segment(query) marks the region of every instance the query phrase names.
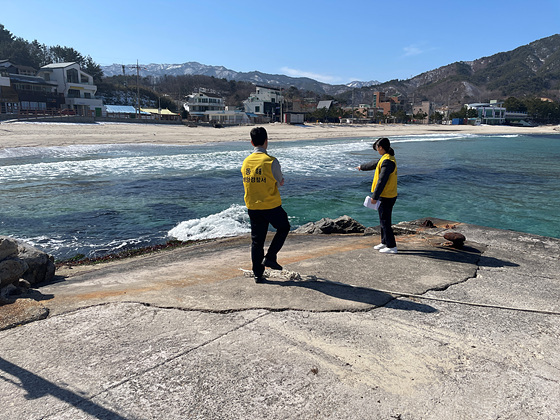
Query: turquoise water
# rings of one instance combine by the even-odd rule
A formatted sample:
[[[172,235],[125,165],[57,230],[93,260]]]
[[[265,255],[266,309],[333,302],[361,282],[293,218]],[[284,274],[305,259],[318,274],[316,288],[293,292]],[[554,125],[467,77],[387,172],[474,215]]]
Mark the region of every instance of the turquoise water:
[[[111,145],[0,149],[0,233],[28,240],[58,258],[69,258],[78,253],[98,256],[128,248],[162,243],[173,237],[183,240],[234,235],[249,232],[249,225],[243,198],[240,165],[251,149],[248,142],[197,146]],[[560,135],[510,136],[452,135],[391,137],[399,168],[399,196],[393,214],[393,222],[433,217],[560,238]],[[346,214],[369,226],[378,225],[377,214],[362,206],[363,198],[369,192],[373,173],[354,170],[357,165],[379,157],[371,148],[372,138],[361,138],[288,142],[275,142],[272,137],[268,151],[281,162],[287,180],[282,192],[284,206],[294,227],[326,217],[334,218]]]

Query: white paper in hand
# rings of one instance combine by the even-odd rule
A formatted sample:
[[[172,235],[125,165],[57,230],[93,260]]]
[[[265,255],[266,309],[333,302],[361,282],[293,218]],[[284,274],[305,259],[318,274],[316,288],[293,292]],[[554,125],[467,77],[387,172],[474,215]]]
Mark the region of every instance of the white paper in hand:
[[[370,196],[366,196],[366,197],[363,204],[365,207],[370,208],[376,210],[379,208],[380,203],[379,199],[375,204],[372,203],[371,198]]]

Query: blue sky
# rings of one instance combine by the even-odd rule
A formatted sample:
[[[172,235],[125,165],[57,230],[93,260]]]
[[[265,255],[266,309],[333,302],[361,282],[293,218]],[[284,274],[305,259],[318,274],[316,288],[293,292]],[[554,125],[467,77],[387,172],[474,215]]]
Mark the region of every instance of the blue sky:
[[[178,64],[193,61],[244,72],[256,70],[266,73],[308,77],[331,84],[341,84],[354,81],[405,79],[457,61],[468,61],[512,49],[560,32],[560,0],[508,1],[449,1],[435,2],[399,0],[377,1],[286,0],[278,1],[212,0],[109,1],[73,2],[54,0],[0,0],[0,24],[15,35],[29,41],[37,40],[49,46],[59,45],[73,48],[102,65],[141,63]]]

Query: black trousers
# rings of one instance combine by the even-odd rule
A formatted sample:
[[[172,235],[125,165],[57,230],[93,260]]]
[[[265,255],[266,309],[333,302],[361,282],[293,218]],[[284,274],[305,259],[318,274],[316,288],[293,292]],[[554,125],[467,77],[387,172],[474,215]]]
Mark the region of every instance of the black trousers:
[[[263,275],[265,268],[262,263],[265,257],[264,250],[264,246],[268,230],[269,224],[275,228],[276,232],[266,254],[266,258],[273,262],[277,262],[277,255],[283,245],[290,230],[290,226],[287,214],[283,208],[280,206],[272,209],[262,210],[248,210],[251,227],[251,236],[252,240],[251,249],[252,268],[255,276],[259,277]]]
[[[380,205],[378,209],[381,229],[381,243],[385,244],[387,247],[392,248],[396,247],[396,243],[394,235],[392,228],[392,210],[397,198],[397,197],[392,198],[388,198],[380,197]]]

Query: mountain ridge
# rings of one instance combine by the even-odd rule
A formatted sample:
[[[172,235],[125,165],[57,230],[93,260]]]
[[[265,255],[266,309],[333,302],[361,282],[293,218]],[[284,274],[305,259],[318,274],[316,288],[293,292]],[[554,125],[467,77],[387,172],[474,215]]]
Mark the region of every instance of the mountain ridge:
[[[348,91],[377,90],[383,91],[390,95],[400,95],[418,100],[426,100],[457,105],[470,101],[479,101],[506,98],[510,96],[544,95],[556,99],[560,98],[560,34],[554,34],[515,49],[470,61],[460,61],[427,71],[406,80],[393,80],[381,83],[373,80],[368,82],[356,81],[340,85],[333,85],[305,77],[294,77],[278,74],[274,75],[258,71],[246,72],[238,72],[222,66],[211,66],[192,61],[181,64],[155,64],[141,65],[139,70],[141,77],[161,77],[165,75],[202,75],[282,88],[293,86],[299,89],[330,95],[348,95]],[[101,67],[106,76],[122,74],[122,65],[115,64]],[[136,65],[126,65],[127,74],[135,74]]]
[[[353,81],[348,84],[334,85],[322,82],[306,77],[295,77],[279,74],[270,74],[261,72],[256,70],[249,72],[238,72],[227,68],[223,66],[215,66],[202,64],[194,61],[179,64],[159,63],[138,64],[140,77],[155,77],[157,78],[165,76],[198,75],[221,78],[258,84],[264,84],[274,87],[285,87],[294,86],[298,88],[332,95],[337,94],[350,88],[359,88],[378,84],[381,82],[375,81]],[[109,77],[123,74],[123,64],[113,64],[108,66],[101,66],[105,76]],[[136,64],[129,64],[124,66],[128,75],[135,74],[136,70]]]

